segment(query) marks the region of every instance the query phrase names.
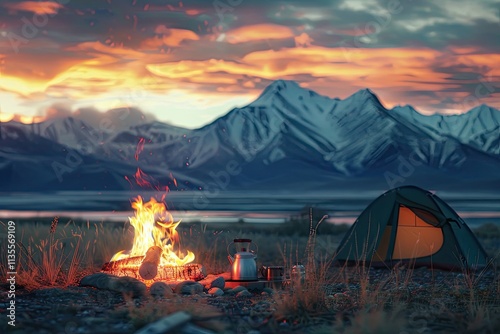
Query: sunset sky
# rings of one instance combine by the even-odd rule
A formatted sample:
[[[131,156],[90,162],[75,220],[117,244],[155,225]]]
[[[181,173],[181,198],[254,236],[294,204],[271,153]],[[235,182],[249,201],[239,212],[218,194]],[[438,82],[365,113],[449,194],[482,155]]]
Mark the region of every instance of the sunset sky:
[[[135,0],[74,0],[28,1],[0,0],[0,121],[12,120],[14,114],[23,115],[22,121],[39,120],[47,116],[65,115],[71,112],[102,111],[125,106],[134,106],[162,121],[189,128],[199,127],[228,112],[231,108],[249,103],[272,81],[278,79],[295,80],[302,86],[331,97],[345,98],[360,89],[369,88],[378,95],[386,107],[410,104],[423,113],[461,113],[483,103],[500,109],[500,0],[467,1],[463,0],[420,1],[414,0],[313,0],[303,1],[245,0],[187,0],[183,1]]]

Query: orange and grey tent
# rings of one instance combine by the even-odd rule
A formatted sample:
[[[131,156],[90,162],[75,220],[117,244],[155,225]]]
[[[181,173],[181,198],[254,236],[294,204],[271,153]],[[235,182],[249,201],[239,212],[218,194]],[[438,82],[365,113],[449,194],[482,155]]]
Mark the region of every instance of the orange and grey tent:
[[[338,264],[358,264],[379,267],[391,267],[399,263],[409,264],[413,267],[419,267],[424,266],[448,270],[477,269],[485,267],[490,259],[468,226],[451,207],[437,196],[423,189],[413,186],[402,186],[388,191],[373,201],[360,215],[346,234],[338,248],[335,257]]]

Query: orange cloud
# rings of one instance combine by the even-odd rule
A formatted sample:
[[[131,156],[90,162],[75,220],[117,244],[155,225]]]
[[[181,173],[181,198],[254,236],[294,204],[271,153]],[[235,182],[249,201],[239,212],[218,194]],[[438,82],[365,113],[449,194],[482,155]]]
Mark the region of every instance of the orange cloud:
[[[0,122],[4,122],[5,123],[10,121],[14,121],[25,124],[38,123],[45,120],[45,117],[41,116],[31,116],[23,115],[8,113],[3,113],[1,114],[0,115]]]
[[[186,14],[191,16],[195,16],[201,14],[202,12],[201,10],[193,9],[189,9],[185,11]]]
[[[225,40],[231,44],[246,43],[244,42],[259,41],[273,39],[280,39],[293,38],[294,34],[292,30],[288,27],[274,24],[258,24],[256,25],[251,25],[242,27],[228,31],[225,35]]]
[[[50,1],[23,1],[15,3],[9,3],[3,4],[3,8],[4,7],[10,10],[19,11],[25,11],[32,12],[39,15],[48,14],[48,15],[57,13],[59,9],[65,7],[59,3]]]
[[[425,105],[438,104],[450,97],[461,101],[466,92],[460,90],[465,84],[478,83],[476,79],[462,80],[449,80],[450,74],[434,70],[443,66],[443,59],[447,59],[445,66],[452,66],[466,64],[474,68],[490,68],[487,74],[489,82],[497,82],[499,78],[498,68],[494,66],[500,62],[500,55],[484,55],[471,52],[467,54],[451,54],[447,51],[441,51],[425,48],[392,48],[378,49],[360,48],[352,49],[310,46],[303,48],[289,48],[251,52],[237,61],[219,59],[174,61],[145,66],[152,74],[174,81],[210,84],[212,78],[217,79],[218,91],[236,94],[260,93],[260,89],[254,88],[254,84],[258,79],[273,80],[282,78],[296,80],[323,94],[340,97],[346,97],[358,89],[368,87],[382,93],[382,99],[388,107],[401,103],[416,103],[413,101],[401,100],[401,96],[413,91],[431,91],[438,96],[434,100],[426,95]],[[231,79],[225,84],[224,76],[228,78],[239,78],[238,84],[231,84]],[[465,109],[457,103],[454,112]],[[491,97],[484,97],[481,103],[487,103]],[[304,76],[310,78],[304,82]],[[452,92],[445,90],[457,90]]]
[[[315,77],[333,77],[348,81],[363,81],[365,86],[372,87],[366,82],[367,78],[374,78],[370,81],[376,86],[387,85],[388,73],[391,73],[391,82],[409,80],[414,80],[420,76],[424,76],[430,81],[438,79],[444,80],[444,74],[433,73],[428,67],[439,52],[428,49],[359,49],[349,55],[350,61],[347,61],[345,50],[337,48],[333,49],[315,46],[306,48],[289,48],[276,51],[272,50],[260,51],[249,53],[238,62],[212,59],[201,61],[194,61],[186,60],[146,66],[148,70],[153,74],[173,79],[188,79],[195,76],[204,75],[208,76],[214,73],[225,73],[229,75],[248,75],[273,80],[287,76],[308,75]]]
[[[102,99],[94,105],[102,109],[108,109],[119,104],[134,104],[139,91],[144,96],[162,96],[173,89],[181,89],[186,96],[193,93],[204,95],[215,101],[224,97],[258,95],[263,87],[257,83],[282,78],[300,81],[302,85],[329,96],[345,97],[360,88],[369,87],[382,95],[382,100],[387,104],[416,103],[412,101],[401,100],[401,96],[411,91],[432,91],[436,98],[426,97],[425,104],[441,103],[447,98],[464,99],[466,94],[462,91],[446,92],[444,88],[458,90],[466,84],[479,83],[476,79],[450,80],[450,74],[440,72],[434,69],[465,65],[472,68],[486,69],[485,73],[491,82],[498,82],[500,75],[498,66],[500,55],[482,54],[473,48],[440,51],[426,48],[330,48],[313,45],[307,33],[294,37],[299,47],[251,52],[236,60],[216,59],[186,60],[183,50],[166,54],[158,52],[145,51],[149,47],[165,45],[178,46],[186,40],[195,40],[201,38],[192,31],[158,26],[155,31],[159,36],[143,43],[143,50],[135,50],[121,46],[113,47],[97,42],[85,42],[62,50],[64,55],[38,54],[35,62],[28,54],[6,55],[0,78],[0,90],[30,101],[44,101],[54,97],[77,101],[113,96],[115,99]],[[245,35],[247,40],[256,40],[261,37],[257,28],[254,35]],[[480,102],[487,103],[490,97],[484,97]],[[78,56],[67,57],[68,51]],[[277,34],[273,36],[289,36],[285,34]],[[195,53],[197,44],[192,44]]]
[[[148,62],[154,63],[162,59],[168,59],[168,55],[154,54],[148,54],[122,47],[111,47],[98,42],[87,42],[65,49],[82,55],[82,58],[56,59],[57,61],[51,62],[48,55],[37,56],[37,60],[43,60],[40,64],[46,66],[45,70],[42,65],[34,68],[38,71],[45,71],[48,75],[38,76],[32,73],[34,64],[38,63],[25,59],[25,55],[12,57],[19,57],[19,61],[8,60],[8,71],[2,73],[0,77],[0,91],[10,92],[29,99],[46,98],[52,97],[57,98],[80,99],[95,96],[113,91],[123,99],[129,99],[137,90],[161,91],[175,86],[163,77],[152,80],[145,67]]]
[[[314,40],[306,33],[302,33],[301,35],[295,37],[295,43],[297,47],[309,47]]]

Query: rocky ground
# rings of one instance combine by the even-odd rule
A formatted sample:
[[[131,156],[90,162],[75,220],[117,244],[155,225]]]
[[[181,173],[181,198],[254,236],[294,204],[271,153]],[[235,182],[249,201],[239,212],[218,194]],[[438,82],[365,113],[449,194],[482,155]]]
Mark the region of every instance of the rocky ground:
[[[163,330],[151,328],[148,333],[258,333],[312,333],[353,332],[369,323],[368,332],[394,332],[397,328],[400,333],[447,332],[500,333],[500,283],[498,275],[492,270],[479,273],[453,273],[426,269],[406,270],[381,270],[353,268],[349,269],[333,269],[329,274],[332,279],[317,284],[301,285],[285,284],[271,288],[248,290],[243,287],[227,288],[224,283],[228,275],[212,276],[202,282],[183,282],[179,284],[156,284],[148,288],[140,282],[130,278],[120,279],[103,274],[95,274],[82,279],[79,286],[45,288],[28,291],[18,286],[16,301],[16,327],[7,326],[5,293],[1,296],[0,308],[3,320],[0,326],[0,332],[36,333],[134,333],[163,318]],[[309,302],[319,305],[305,305]]]

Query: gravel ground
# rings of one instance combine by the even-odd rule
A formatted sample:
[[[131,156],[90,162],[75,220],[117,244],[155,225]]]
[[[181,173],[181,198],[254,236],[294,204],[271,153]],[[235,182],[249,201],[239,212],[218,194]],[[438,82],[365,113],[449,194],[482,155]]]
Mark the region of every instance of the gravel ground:
[[[336,268],[331,271],[332,281],[318,288],[324,296],[328,310],[310,317],[305,323],[298,313],[284,312],[280,301],[293,296],[298,288],[290,285],[283,288],[249,291],[240,288],[223,290],[225,294],[218,296],[206,292],[191,294],[173,293],[163,297],[153,297],[148,292],[141,298],[128,297],[123,293],[89,287],[72,286],[65,288],[47,288],[27,291],[18,286],[16,301],[16,327],[6,326],[6,296],[2,289],[0,312],[4,320],[0,325],[0,332],[36,333],[133,333],[142,327],[166,315],[179,310],[185,310],[193,315],[191,323],[212,333],[316,333],[320,327],[328,334],[335,329],[358,325],[354,319],[360,312],[371,308],[390,311],[399,305],[404,307],[400,312],[405,320],[401,332],[459,332],[500,333],[500,281],[497,273],[493,270],[474,274],[455,273],[424,269],[409,271],[402,269],[394,271],[370,269],[363,273],[355,268],[340,270]]]

